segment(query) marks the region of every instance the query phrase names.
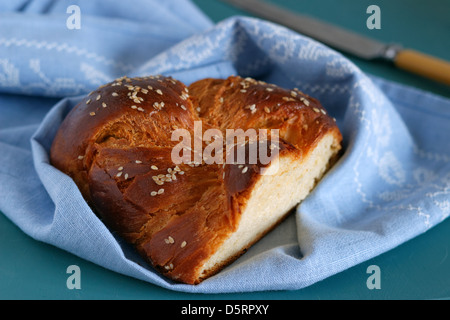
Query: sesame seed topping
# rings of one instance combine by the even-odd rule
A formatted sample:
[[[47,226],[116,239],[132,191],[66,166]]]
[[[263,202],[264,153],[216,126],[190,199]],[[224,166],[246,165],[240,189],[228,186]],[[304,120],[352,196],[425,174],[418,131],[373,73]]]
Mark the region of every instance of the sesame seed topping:
[[[90,116],[95,116],[95,112],[90,112]]]
[[[117,92],[113,92],[112,95],[112,96],[117,97],[118,95],[118,93]]]
[[[137,110],[139,111],[144,112],[144,109],[142,107],[138,107]]]
[[[163,95],[163,92],[159,89],[156,90],[156,91],[159,95]]]
[[[187,110],[185,106],[183,105],[179,106],[184,110]]]
[[[88,105],[91,101],[91,99],[89,99],[86,101],[86,105]]]
[[[150,90],[153,90],[153,87],[149,85],[146,87]]]
[[[97,101],[100,100],[101,96],[100,93],[96,98]]]
[[[158,170],[158,167],[154,165],[153,166],[152,164],[151,169],[156,170]]]
[[[103,108],[106,108],[107,106],[105,102],[103,102],[102,105]]]
[[[308,100],[303,97],[301,97],[300,100],[307,106],[311,105],[310,104],[309,100]]]
[[[124,176],[125,180],[128,179],[128,174],[127,172]]]
[[[271,88],[269,88],[269,87],[265,89],[266,91],[271,92],[275,89]]]
[[[314,107],[313,109],[316,113],[320,113],[320,110],[319,109]]]
[[[324,109],[320,109],[320,110],[325,116],[326,112]]]
[[[170,236],[166,239],[168,239],[169,243],[174,243],[175,242],[173,238]]]
[[[143,162],[139,160],[136,160],[135,163],[140,164]]]
[[[267,107],[265,107],[264,110],[266,113],[270,113],[270,109]]]
[[[120,177],[121,176],[123,172],[121,171],[115,175],[117,176],[115,177]]]
[[[187,242],[185,241],[183,241],[180,246],[182,248],[184,248],[187,244]]]
[[[151,194],[151,196],[156,196],[157,194],[157,192],[156,191],[152,191]]]
[[[242,171],[243,174],[247,172],[248,171],[248,167],[244,167]]]
[[[123,166],[121,166],[117,169],[120,171],[124,170],[123,169]]]
[[[137,109],[137,106],[136,105],[132,105],[131,108],[133,109]]]
[[[153,105],[154,108],[158,110],[161,110],[164,106],[165,105],[164,102],[158,103],[159,102],[155,102]]]
[[[80,160],[84,159],[84,156],[80,155],[78,156],[78,160]]]

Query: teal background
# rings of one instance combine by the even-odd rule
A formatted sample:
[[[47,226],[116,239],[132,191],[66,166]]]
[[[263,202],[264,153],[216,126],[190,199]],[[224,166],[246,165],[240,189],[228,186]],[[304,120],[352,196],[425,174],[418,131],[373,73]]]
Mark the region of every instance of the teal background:
[[[241,300],[248,299],[450,299],[450,218],[423,234],[386,253],[301,290],[207,295],[175,292],[138,280],[112,272],[50,245],[33,240],[7,219],[4,215],[0,213],[0,299],[237,299]],[[387,1],[345,0],[280,0],[270,1],[293,11],[312,16],[382,41],[400,43],[405,46],[450,61],[450,0],[393,0]],[[450,98],[450,88],[405,72],[383,62],[369,62],[348,56],[355,64],[368,73]],[[248,14],[218,0],[193,0],[215,23],[231,16]],[[366,25],[366,7],[376,3],[381,9],[381,30],[367,30]],[[78,265],[81,270],[81,289],[70,290],[65,286],[68,275],[65,270],[71,265]],[[381,289],[369,290],[365,284],[369,275],[365,272],[370,265],[378,265],[381,271]]]

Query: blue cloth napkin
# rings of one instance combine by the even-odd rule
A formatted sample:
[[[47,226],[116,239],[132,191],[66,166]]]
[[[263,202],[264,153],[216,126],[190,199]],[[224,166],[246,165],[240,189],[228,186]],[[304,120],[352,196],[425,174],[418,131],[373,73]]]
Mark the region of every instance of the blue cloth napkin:
[[[214,25],[189,0],[116,2],[108,1],[24,1],[0,3],[0,210],[24,232],[37,240],[51,244],[111,270],[177,291],[211,293],[296,289],[305,287],[389,250],[428,230],[450,215],[450,100],[366,75],[342,55],[315,41],[284,28],[258,19],[233,17]],[[151,74],[171,75],[187,84],[204,77],[226,77],[232,74],[252,77],[288,88],[297,88],[319,99],[331,115],[335,117],[344,137],[344,152],[341,159],[290,217],[226,269],[196,286],[173,283],[155,272],[121,239],[109,231],[86,204],[72,180],[49,164],[49,147],[63,118],[85,94],[100,85],[122,75],[135,76]],[[67,7],[74,4],[81,8],[81,29],[66,28]]]

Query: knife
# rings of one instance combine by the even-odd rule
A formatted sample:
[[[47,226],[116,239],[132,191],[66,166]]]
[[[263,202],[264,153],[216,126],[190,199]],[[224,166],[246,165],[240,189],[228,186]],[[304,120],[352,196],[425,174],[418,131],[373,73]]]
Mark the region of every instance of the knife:
[[[319,41],[340,51],[345,52],[365,60],[374,60],[379,59],[392,62],[396,67],[450,86],[450,63],[446,61],[412,49],[403,48],[400,44],[394,44],[384,43],[314,18],[294,13],[279,7],[260,0],[221,0],[225,2],[259,17],[287,27]]]

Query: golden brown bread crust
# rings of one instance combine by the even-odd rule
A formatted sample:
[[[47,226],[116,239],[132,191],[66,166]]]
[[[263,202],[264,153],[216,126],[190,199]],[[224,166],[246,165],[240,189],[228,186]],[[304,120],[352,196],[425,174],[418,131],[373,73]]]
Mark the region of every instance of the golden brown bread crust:
[[[170,153],[178,141],[171,141],[172,131],[183,128],[193,133],[195,121],[203,121],[203,131],[209,128],[218,128],[225,134],[225,129],[280,129],[280,154],[289,153],[299,158],[311,151],[324,135],[331,133],[340,141],[341,135],[335,123],[318,101],[296,90],[287,90],[248,78],[232,77],[225,79],[205,79],[194,83],[188,88],[180,82],[169,77],[157,76],[130,79],[123,77],[92,92],[67,115],[54,140],[51,150],[51,164],[72,177],[87,201],[109,227],[135,246],[142,256],[158,270],[174,280],[194,284],[201,282],[198,272],[199,268],[237,227],[242,209],[253,187],[260,177],[260,164],[248,165],[248,170],[242,174],[242,167],[232,164],[173,164]],[[224,266],[217,266],[206,275],[219,271]]]

